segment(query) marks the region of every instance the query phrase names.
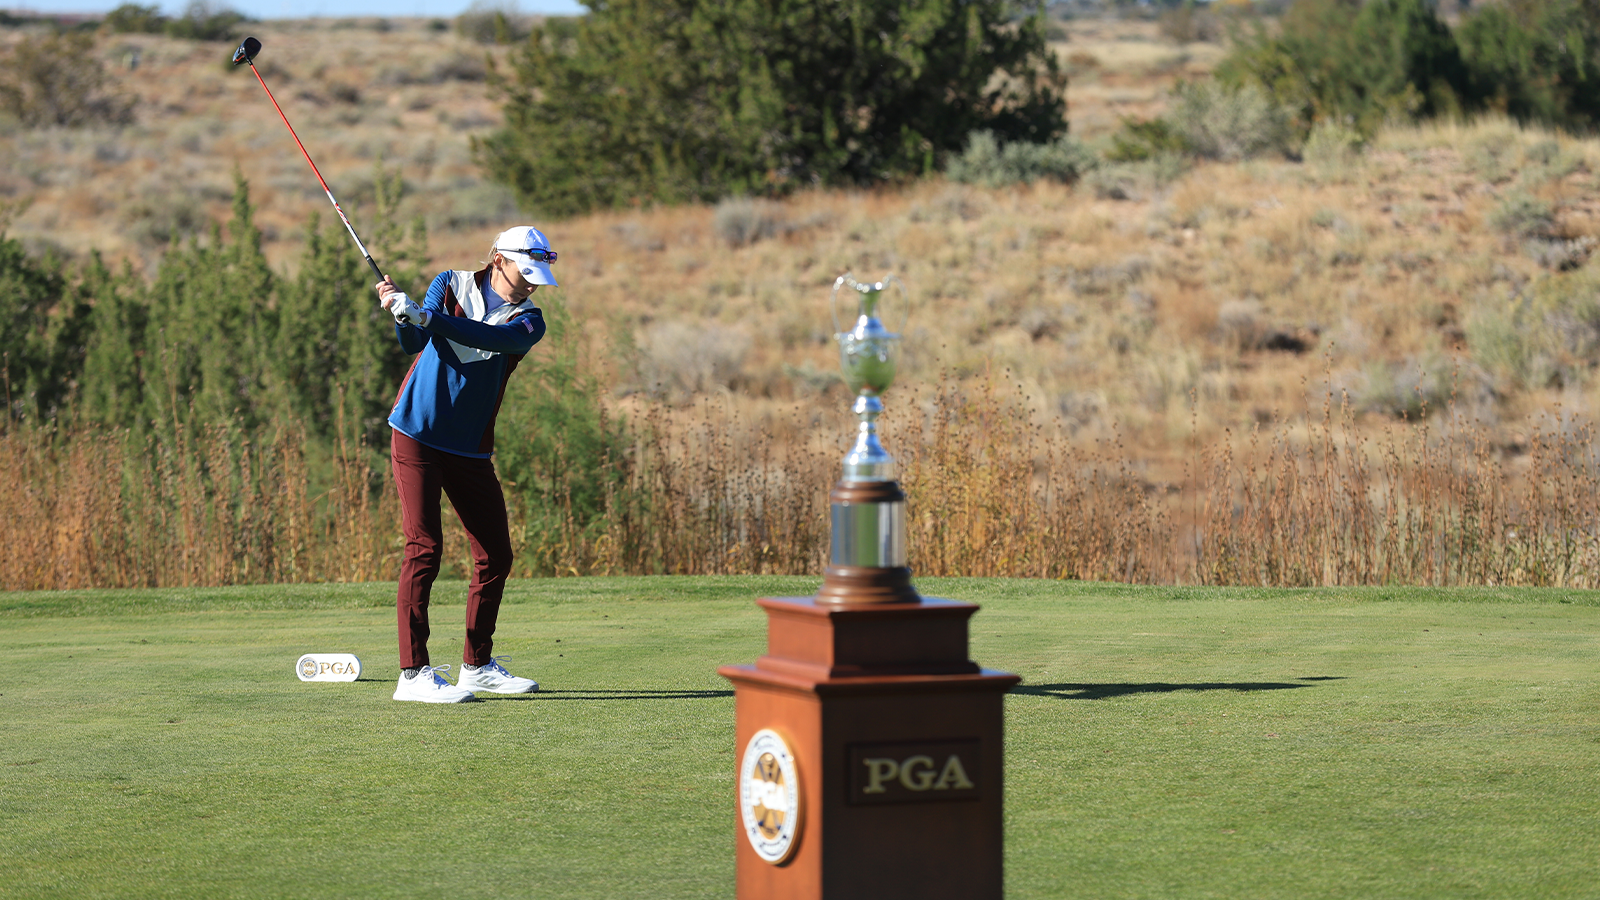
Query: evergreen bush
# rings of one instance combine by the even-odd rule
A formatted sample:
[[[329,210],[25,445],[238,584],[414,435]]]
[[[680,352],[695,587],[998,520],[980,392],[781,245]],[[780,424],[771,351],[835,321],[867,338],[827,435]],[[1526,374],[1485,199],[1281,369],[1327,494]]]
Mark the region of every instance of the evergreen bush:
[[[1590,0],[1509,0],[1503,3],[1472,5],[1453,31],[1437,14],[1436,4],[1423,0],[1300,0],[1288,8],[1276,30],[1262,28],[1238,41],[1217,74],[1232,83],[1257,83],[1293,110],[1302,135],[1318,122],[1338,121],[1369,135],[1386,120],[1408,121],[1486,109],[1501,110],[1523,124],[1536,122],[1574,130],[1590,130],[1600,123],[1600,5]]]
[[[934,171],[975,131],[990,130],[1005,142],[1050,142],[1064,132],[1064,77],[1045,43],[1042,12],[1018,0],[892,0],[883,4],[823,0],[620,0],[591,4],[589,15],[577,20],[547,20],[490,80],[505,109],[506,127],[473,145],[477,156],[493,177],[511,186],[524,207],[549,216],[648,202],[712,201],[733,194],[778,195],[801,186],[867,184]]]
[[[233,41],[243,36],[242,26],[252,20],[243,14],[229,7],[214,7],[206,0],[191,0],[183,14],[167,22],[165,28],[167,35],[175,38],[202,41]]]
[[[1476,87],[1451,31],[1429,0],[1300,0],[1289,7],[1276,31],[1259,28],[1253,36],[1243,36],[1217,70],[1223,82],[1260,85],[1279,104],[1291,109],[1300,136],[1306,134],[1316,121],[1346,121],[1367,135],[1389,120],[1413,121],[1476,107]]]
[[[1571,129],[1592,129],[1600,119],[1600,6],[1584,0],[1512,0],[1504,4],[1483,5],[1466,18],[1456,32],[1463,56],[1480,93],[1490,105],[1524,123],[1539,122]]]
[[[4,351],[0,355],[0,379],[3,383],[9,419],[44,417],[51,415],[63,397],[62,384],[70,374],[59,369],[56,364],[63,356],[52,343],[61,332],[60,316],[51,315],[66,293],[67,281],[61,261],[53,257],[37,260],[28,257],[20,242],[0,233],[0,316],[8,325],[8,337]]]
[[[113,33],[145,33],[158,34],[164,31],[168,21],[167,17],[160,14],[160,7],[156,5],[145,6],[135,3],[125,3],[110,11],[105,17],[104,26]]]

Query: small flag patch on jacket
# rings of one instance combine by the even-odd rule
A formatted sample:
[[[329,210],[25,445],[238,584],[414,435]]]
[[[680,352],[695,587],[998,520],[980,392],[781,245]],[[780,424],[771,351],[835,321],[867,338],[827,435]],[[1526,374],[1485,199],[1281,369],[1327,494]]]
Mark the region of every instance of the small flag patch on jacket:
[[[530,317],[522,317],[519,321],[528,333],[532,333],[534,329]]]

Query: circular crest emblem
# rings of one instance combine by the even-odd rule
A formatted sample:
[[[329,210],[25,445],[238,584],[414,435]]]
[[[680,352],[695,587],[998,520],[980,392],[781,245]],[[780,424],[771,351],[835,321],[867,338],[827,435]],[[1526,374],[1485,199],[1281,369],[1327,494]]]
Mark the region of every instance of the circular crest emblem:
[[[799,784],[794,757],[782,737],[771,729],[762,729],[752,736],[744,751],[740,766],[739,789],[740,810],[745,833],[757,855],[766,862],[776,864],[784,862],[792,853],[799,830],[801,813]]]
[[[315,677],[318,673],[318,665],[316,660],[309,654],[301,657],[297,664],[299,677],[303,680],[309,680]]]

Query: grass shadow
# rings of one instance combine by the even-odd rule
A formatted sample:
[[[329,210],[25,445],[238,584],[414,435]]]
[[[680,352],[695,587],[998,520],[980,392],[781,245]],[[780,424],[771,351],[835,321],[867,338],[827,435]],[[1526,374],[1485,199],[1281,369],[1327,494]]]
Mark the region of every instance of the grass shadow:
[[[1236,682],[1152,683],[1054,684],[1030,685],[1024,684],[1012,689],[1013,694],[1075,700],[1095,700],[1141,694],[1158,694],[1185,691],[1224,691],[1247,692],[1294,689],[1308,687],[1316,682],[1343,680],[1343,676],[1309,676],[1300,678],[1293,682]]]
[[[565,690],[542,690],[531,694],[513,695],[485,695],[478,699],[489,700],[680,700],[710,699],[734,696],[734,690],[676,690],[654,689],[627,690],[619,689],[569,689]]]

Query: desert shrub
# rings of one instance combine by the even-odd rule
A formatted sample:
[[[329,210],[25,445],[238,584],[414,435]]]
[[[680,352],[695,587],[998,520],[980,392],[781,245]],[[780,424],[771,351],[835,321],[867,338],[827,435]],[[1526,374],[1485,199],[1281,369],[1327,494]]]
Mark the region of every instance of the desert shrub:
[[[680,402],[694,395],[734,381],[742,374],[745,359],[751,347],[750,335],[740,330],[711,323],[698,325],[673,320],[652,323],[637,339],[639,377],[647,392],[658,397]]]
[[[953,181],[996,187],[1047,179],[1069,184],[1076,182],[1099,163],[1097,156],[1081,142],[1063,135],[1050,143],[1011,142],[1003,144],[992,131],[979,131],[969,135],[967,146],[961,154],[951,158],[946,168],[946,175]]]
[[[1366,141],[1361,133],[1350,127],[1334,122],[1322,122],[1313,127],[1302,149],[1302,157],[1307,164],[1326,166],[1336,166],[1351,162],[1365,149]]]
[[[1373,360],[1364,368],[1365,382],[1356,399],[1357,408],[1413,421],[1420,420],[1447,408],[1454,388],[1452,364],[1437,356],[1427,357],[1414,357],[1398,361]]]
[[[1174,93],[1174,103],[1168,115],[1172,129],[1189,153],[1201,158],[1232,161],[1252,158],[1270,151],[1284,151],[1289,137],[1289,119],[1284,109],[1264,90],[1254,84],[1228,85],[1213,81],[1179,84]]]
[[[1516,129],[1508,127],[1487,129],[1462,148],[1463,160],[1474,174],[1491,183],[1499,183],[1509,180],[1515,173],[1514,151],[1519,139]]]
[[[1524,245],[1524,252],[1543,267],[1560,271],[1570,271],[1583,265],[1593,253],[1597,245],[1597,239],[1589,235],[1583,235],[1573,239],[1546,238],[1529,240]]]
[[[29,127],[55,126],[124,125],[132,121],[134,100],[116,92],[103,64],[93,54],[94,40],[92,35],[79,32],[23,39],[6,55],[0,69],[0,107]]]
[[[1507,197],[1490,215],[1490,225],[1496,231],[1514,238],[1536,238],[1553,236],[1556,224],[1553,207],[1546,201],[1525,193],[1517,192]]]
[[[134,3],[124,3],[109,12],[105,17],[104,26],[113,33],[147,33],[158,34],[164,32],[168,18],[160,14],[160,7],[156,5],[145,6]]]
[[[448,231],[459,231],[485,228],[517,217],[517,209],[514,197],[502,186],[491,183],[474,181],[469,185],[458,188],[450,192],[447,206],[435,214],[435,227]]]
[[[191,192],[175,188],[165,191],[152,191],[127,206],[123,212],[125,233],[139,243],[151,249],[162,249],[176,241],[186,240],[197,236],[206,230],[208,223],[202,208]]]
[[[229,7],[214,7],[206,0],[191,0],[183,13],[166,24],[166,34],[175,38],[202,41],[231,41],[243,36],[242,25],[251,21],[247,16]]]
[[[1263,318],[1264,309],[1260,301],[1249,299],[1226,301],[1218,308],[1216,335],[1218,341],[1236,350],[1245,351],[1259,349],[1266,331],[1266,325]]]
[[[1291,5],[1274,32],[1260,26],[1253,36],[1243,36],[1218,68],[1218,77],[1230,83],[1256,83],[1278,102],[1292,110],[1301,135],[1317,121],[1346,121],[1367,135],[1391,119],[1414,121],[1473,106],[1476,98],[1473,82],[1451,31],[1428,0],[1302,0]]]
[[[1220,17],[1207,6],[1203,8],[1191,0],[1185,0],[1181,4],[1163,11],[1158,18],[1158,29],[1163,36],[1175,43],[1182,44],[1220,41],[1226,34]]]
[[[481,56],[457,52],[453,53],[435,62],[429,69],[429,78],[434,84],[448,81],[481,82],[486,79],[488,71],[485,63]]]
[[[507,3],[500,0],[477,0],[457,17],[455,25],[457,33],[468,40],[483,44],[512,44],[526,39],[531,30],[528,20],[517,8],[515,3]]]
[[[1188,144],[1167,119],[1138,120],[1124,118],[1118,131],[1112,135],[1112,144],[1105,157],[1112,162],[1137,162],[1165,155],[1177,155],[1189,152]]]
[[[1591,380],[1600,360],[1600,286],[1594,276],[1581,270],[1541,280],[1532,291],[1478,299],[1463,324],[1473,359],[1508,387],[1532,389],[1581,385]]]
[[[731,194],[777,195],[803,186],[869,184],[933,171],[975,131],[992,130],[1003,141],[1050,142],[1064,131],[1064,77],[1044,40],[1042,12],[1017,0],[977,0],[959,5],[930,0],[839,7],[824,0],[676,0],[598,3],[580,20],[548,20],[510,57],[510,75],[491,75],[491,84],[505,107],[506,127],[473,145],[479,160],[496,179],[514,186],[525,208],[558,215],[648,201],[714,200]]]
[[[1531,165],[1548,166],[1558,161],[1562,155],[1560,143],[1555,140],[1544,139],[1535,141],[1524,148],[1523,153],[1525,162]]]
[[[720,201],[715,207],[713,219],[713,229],[718,237],[733,247],[741,247],[778,234],[786,224],[781,206],[773,202],[747,197],[732,197]]]
[[[1179,155],[1228,161],[1253,158],[1267,152],[1286,152],[1291,138],[1291,112],[1258,85],[1207,81],[1179,84],[1174,90],[1168,115],[1150,120],[1124,119],[1106,155],[1113,162],[1138,162]]]
[[[1166,153],[1145,159],[1129,162],[1116,162],[1094,168],[1085,176],[1085,183],[1100,199],[1132,200],[1144,198],[1164,188],[1181,177],[1189,170],[1190,162],[1186,157],[1176,154]]]

